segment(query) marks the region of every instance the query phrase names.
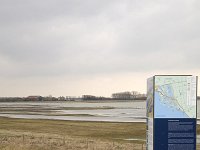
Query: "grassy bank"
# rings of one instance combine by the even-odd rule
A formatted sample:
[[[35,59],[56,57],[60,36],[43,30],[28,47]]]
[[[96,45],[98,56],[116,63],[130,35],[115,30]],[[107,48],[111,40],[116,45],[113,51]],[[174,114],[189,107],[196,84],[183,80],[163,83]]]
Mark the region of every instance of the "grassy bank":
[[[142,150],[142,144],[146,142],[143,141],[146,137],[145,132],[145,123],[120,123],[98,122],[90,122],[72,121],[50,120],[42,120],[20,119],[16,119],[6,118],[0,117],[0,149],[17,149],[34,149],[32,150],[46,149],[103,149],[101,150],[107,149],[111,150],[114,149],[129,149]],[[131,138],[142,139],[142,140],[129,141],[124,139],[133,139]],[[143,150],[145,147],[143,144]]]

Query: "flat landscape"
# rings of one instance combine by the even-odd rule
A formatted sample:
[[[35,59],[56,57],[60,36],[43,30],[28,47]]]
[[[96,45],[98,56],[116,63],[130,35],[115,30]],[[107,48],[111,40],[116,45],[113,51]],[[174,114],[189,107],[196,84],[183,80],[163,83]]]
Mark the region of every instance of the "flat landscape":
[[[33,150],[51,150],[58,149],[62,150],[67,149],[86,149],[91,150],[95,149],[98,150],[127,149],[127,150],[131,149],[140,150],[145,149],[145,142],[146,134],[145,127],[146,127],[144,123],[122,123],[100,122],[72,121],[50,120],[23,119],[19,119],[9,118],[0,117],[0,149],[9,150],[13,149],[18,150],[32,149]]]
[[[54,149],[62,150],[146,150],[146,138],[145,107],[145,102],[117,102],[97,103],[89,102],[85,103],[81,102],[61,102],[57,103],[35,102],[34,103],[30,102],[24,103],[1,103],[0,108],[0,150],[56,150]],[[197,134],[200,135],[200,128],[198,125]],[[200,145],[198,145],[198,150],[200,150]],[[81,118],[83,120],[77,120]]]

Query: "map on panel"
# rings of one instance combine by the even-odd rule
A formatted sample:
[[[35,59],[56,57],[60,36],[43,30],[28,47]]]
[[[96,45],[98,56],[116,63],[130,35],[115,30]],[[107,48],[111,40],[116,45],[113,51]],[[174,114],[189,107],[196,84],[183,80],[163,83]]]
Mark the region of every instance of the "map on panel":
[[[155,110],[154,108],[155,114],[155,118],[196,118],[196,77],[194,76],[156,76],[155,79]]]

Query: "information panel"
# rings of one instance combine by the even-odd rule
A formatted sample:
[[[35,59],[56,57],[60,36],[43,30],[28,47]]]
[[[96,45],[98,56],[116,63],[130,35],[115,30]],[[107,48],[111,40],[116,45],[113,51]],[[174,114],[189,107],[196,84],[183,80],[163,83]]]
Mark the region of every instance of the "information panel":
[[[197,100],[197,76],[191,76],[186,75],[178,76],[167,75],[167,76],[161,75],[163,76],[154,76],[153,78],[149,78],[147,84],[147,150],[196,150],[196,134]]]

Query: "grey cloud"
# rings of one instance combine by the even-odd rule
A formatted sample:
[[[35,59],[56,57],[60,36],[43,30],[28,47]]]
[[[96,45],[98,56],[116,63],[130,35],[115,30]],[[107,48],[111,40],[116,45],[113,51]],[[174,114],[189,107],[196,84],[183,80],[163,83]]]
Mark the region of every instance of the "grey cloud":
[[[77,0],[57,1],[53,0],[37,2],[35,1],[10,1],[0,1],[0,22],[1,26],[0,33],[0,56],[5,59],[0,63],[1,68],[0,74],[6,76],[47,76],[72,75],[79,75],[126,72],[140,71],[141,72],[168,69],[176,69],[180,68],[185,69],[191,68],[192,69],[200,67],[197,62],[199,54],[199,44],[200,23],[199,19],[200,15],[199,9],[200,5],[199,1],[154,1],[124,0],[126,1],[114,0],[107,1]]]
[[[77,17],[78,18],[95,16],[102,12],[102,10],[110,5],[115,1],[111,0],[112,1],[100,0],[94,1],[88,0],[84,0],[84,2],[81,0],[52,0],[37,2],[38,1],[25,0],[15,1],[9,0],[7,1],[0,1],[1,19],[2,17],[1,22],[4,23],[8,22],[9,23],[17,23],[32,22],[36,22],[40,21],[42,22],[51,19],[55,17],[61,17],[65,19],[73,18],[73,19]]]

